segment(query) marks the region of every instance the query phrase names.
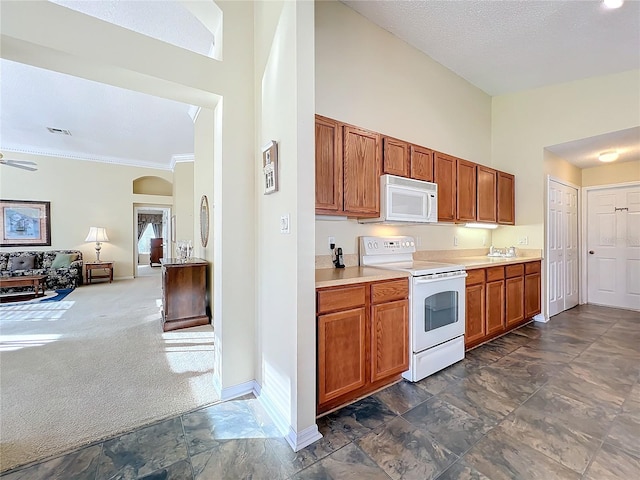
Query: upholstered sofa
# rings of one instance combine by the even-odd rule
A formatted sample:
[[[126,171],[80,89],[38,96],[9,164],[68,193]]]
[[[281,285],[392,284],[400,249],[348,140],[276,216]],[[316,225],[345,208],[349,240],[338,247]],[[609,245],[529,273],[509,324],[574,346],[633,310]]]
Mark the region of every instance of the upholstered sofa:
[[[52,250],[50,251],[32,251],[0,252],[0,276],[5,277],[17,276],[46,275],[46,290],[52,290],[74,288],[82,284],[83,276],[83,263],[82,252],[75,250]],[[2,288],[0,293],[7,293],[21,291],[31,287],[19,287],[15,288]]]

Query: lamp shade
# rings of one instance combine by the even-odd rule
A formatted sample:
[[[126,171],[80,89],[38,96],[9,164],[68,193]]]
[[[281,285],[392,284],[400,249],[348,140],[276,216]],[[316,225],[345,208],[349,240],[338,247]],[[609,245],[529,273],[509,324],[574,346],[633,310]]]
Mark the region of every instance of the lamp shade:
[[[109,241],[105,227],[90,227],[89,232],[85,240],[87,242],[107,242]]]

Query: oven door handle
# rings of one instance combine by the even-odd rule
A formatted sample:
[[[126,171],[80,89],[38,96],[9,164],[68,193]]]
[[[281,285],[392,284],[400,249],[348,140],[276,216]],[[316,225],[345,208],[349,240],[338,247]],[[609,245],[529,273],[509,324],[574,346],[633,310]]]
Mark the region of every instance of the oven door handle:
[[[466,272],[462,272],[462,273],[454,275],[448,276],[438,276],[438,274],[421,277],[414,277],[414,284],[423,284],[456,279],[468,277]]]

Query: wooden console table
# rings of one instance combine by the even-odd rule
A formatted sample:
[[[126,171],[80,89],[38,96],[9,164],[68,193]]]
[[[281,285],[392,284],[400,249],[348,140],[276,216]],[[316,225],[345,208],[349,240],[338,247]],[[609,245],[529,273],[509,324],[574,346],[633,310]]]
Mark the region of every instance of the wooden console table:
[[[29,294],[29,298],[36,298],[44,295],[46,283],[45,284],[46,276],[44,275],[36,275],[32,276],[0,277],[0,288],[31,287],[34,289],[33,293]],[[16,296],[15,301],[24,300],[24,295]],[[5,296],[2,301],[11,301],[11,296]]]
[[[201,259],[193,258],[185,260],[166,258],[161,258],[160,262],[162,266],[162,301],[163,305],[162,312],[163,331],[167,331],[201,325],[209,324],[210,320],[207,314],[206,287],[208,261]]]
[[[100,262],[86,262],[86,278],[87,284],[91,284],[93,279],[99,279],[108,278],[111,284],[113,280],[114,261],[102,261]],[[99,274],[94,273],[94,270],[101,270],[103,271]]]

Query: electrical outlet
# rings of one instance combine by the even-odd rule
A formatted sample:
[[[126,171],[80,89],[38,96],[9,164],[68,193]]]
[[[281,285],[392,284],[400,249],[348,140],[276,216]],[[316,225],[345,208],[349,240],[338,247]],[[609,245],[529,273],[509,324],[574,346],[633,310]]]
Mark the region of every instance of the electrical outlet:
[[[482,242],[482,246],[486,246],[487,241],[487,237],[485,236],[483,236]]]
[[[284,214],[286,215],[281,215],[280,220],[280,233],[283,234],[289,234],[290,232],[290,215],[288,214]]]
[[[454,246],[458,246],[458,239],[457,235],[454,235],[453,242]]]
[[[518,238],[518,244],[523,245],[528,245],[528,236],[523,236]]]
[[[415,237],[415,239],[416,247],[420,247],[422,243],[421,237],[419,236]]]
[[[331,236],[329,236],[328,239],[328,246],[330,250],[332,244],[335,248],[335,237]]]

